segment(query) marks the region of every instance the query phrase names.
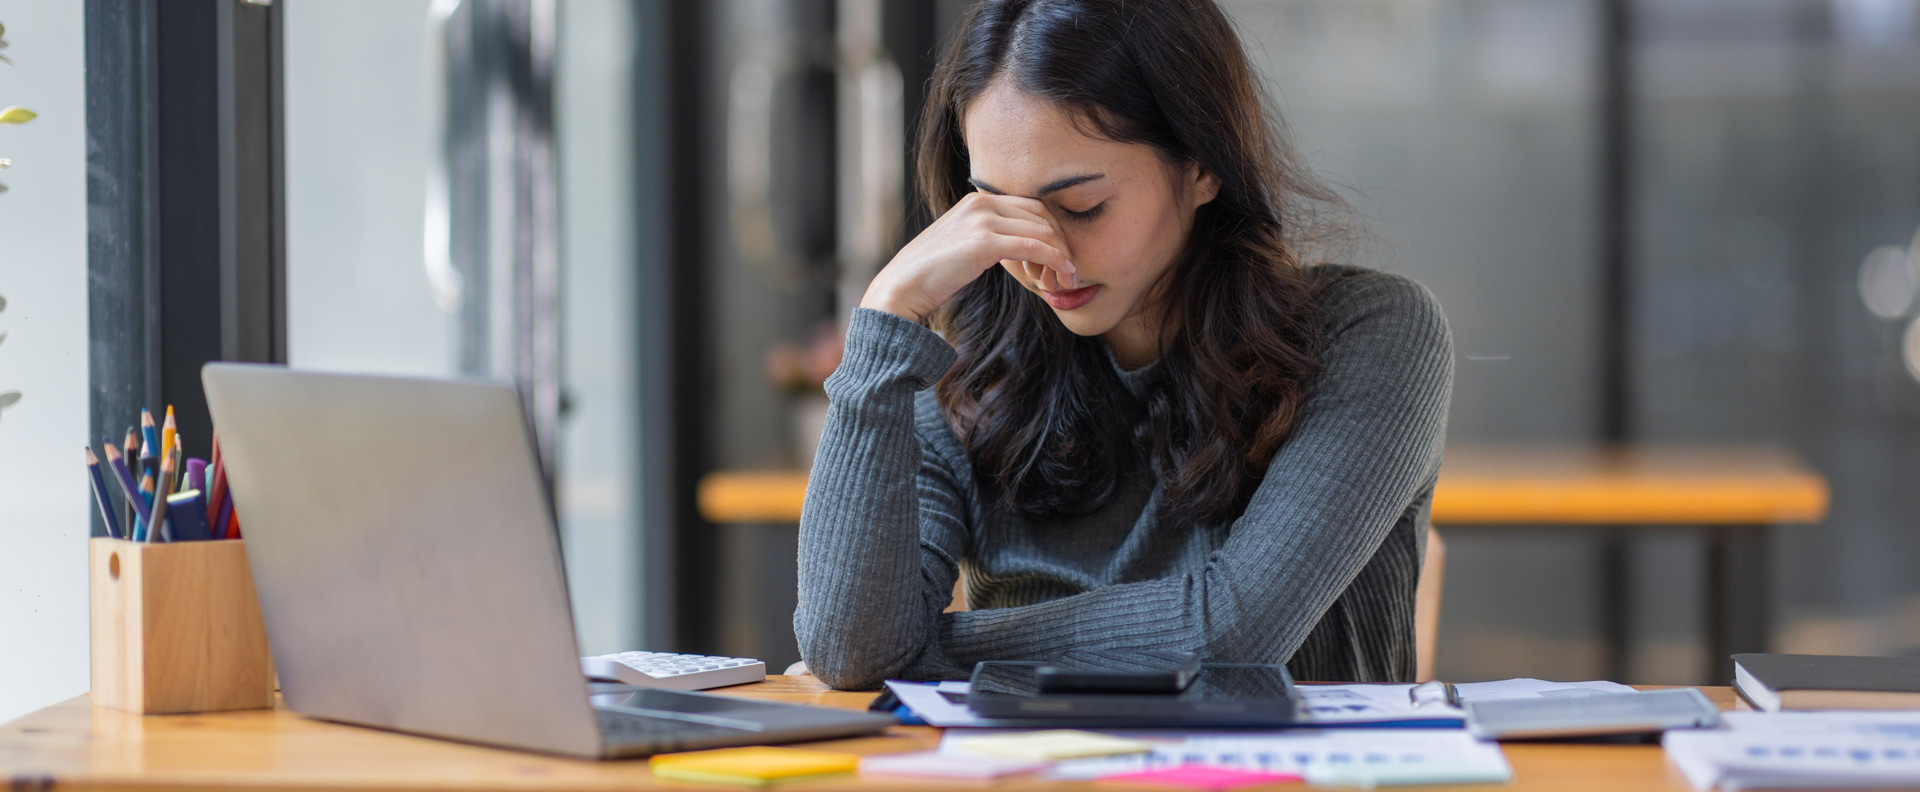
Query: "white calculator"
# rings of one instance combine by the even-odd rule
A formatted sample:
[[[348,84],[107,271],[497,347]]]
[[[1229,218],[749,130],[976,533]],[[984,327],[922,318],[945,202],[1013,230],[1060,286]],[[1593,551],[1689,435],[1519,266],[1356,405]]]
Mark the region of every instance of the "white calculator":
[[[765,681],[766,674],[765,663],[756,659],[659,652],[631,651],[619,653],[581,658],[582,669],[589,678],[659,689],[689,691]]]

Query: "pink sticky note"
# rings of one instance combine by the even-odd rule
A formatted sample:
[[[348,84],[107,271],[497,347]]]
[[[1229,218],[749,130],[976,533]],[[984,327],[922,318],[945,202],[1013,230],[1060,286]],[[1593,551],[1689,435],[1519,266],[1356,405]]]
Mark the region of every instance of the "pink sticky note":
[[[1177,767],[1143,772],[1106,776],[1098,780],[1131,784],[1185,789],[1226,790],[1254,786],[1303,782],[1302,777],[1296,775],[1249,771],[1201,765],[1184,765]]]

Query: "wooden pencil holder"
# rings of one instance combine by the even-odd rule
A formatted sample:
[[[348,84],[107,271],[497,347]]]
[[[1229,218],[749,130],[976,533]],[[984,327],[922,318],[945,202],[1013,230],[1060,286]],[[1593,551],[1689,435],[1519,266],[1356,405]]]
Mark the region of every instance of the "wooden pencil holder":
[[[203,541],[150,544],[111,538],[90,539],[91,670],[93,703],[142,714],[170,714],[272,707],[274,691],[271,658],[242,540]]]

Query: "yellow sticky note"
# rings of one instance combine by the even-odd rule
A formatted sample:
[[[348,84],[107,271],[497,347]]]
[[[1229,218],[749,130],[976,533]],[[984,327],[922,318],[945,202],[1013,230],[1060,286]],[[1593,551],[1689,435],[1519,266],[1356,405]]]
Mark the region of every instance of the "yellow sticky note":
[[[751,786],[763,786],[779,781],[852,773],[857,770],[860,758],[857,754],[771,747],[744,747],[659,755],[649,761],[653,774],[660,777]]]
[[[1046,760],[1141,753],[1151,750],[1151,744],[1145,741],[1077,730],[1051,730],[1047,731],[1006,733],[957,741],[957,748],[970,752],[1019,758]]]

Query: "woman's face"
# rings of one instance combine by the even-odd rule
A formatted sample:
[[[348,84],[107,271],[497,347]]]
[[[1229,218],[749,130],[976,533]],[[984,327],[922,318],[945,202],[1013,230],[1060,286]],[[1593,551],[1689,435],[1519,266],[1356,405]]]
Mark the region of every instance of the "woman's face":
[[[1169,166],[1150,145],[1101,140],[1081,132],[1070,117],[1047,101],[996,80],[968,107],[963,122],[974,187],[990,193],[1035,198],[1044,202],[1064,233],[1078,288],[1061,283],[1052,270],[1020,261],[1000,261],[1001,265],[1027,288],[1047,301],[1068,330],[1083,336],[1116,334],[1108,339],[1122,353],[1122,346],[1155,345],[1147,359],[1158,356],[1155,288],[1187,241],[1196,208],[1217,195],[1218,181],[1195,165]]]

